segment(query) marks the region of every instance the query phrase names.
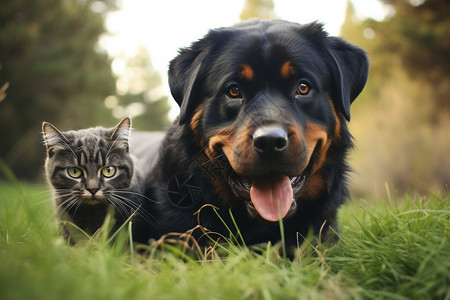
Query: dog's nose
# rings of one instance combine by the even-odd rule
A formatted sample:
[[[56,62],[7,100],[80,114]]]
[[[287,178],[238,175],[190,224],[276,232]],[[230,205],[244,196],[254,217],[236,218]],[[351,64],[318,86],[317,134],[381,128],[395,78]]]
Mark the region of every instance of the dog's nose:
[[[282,128],[278,126],[264,126],[259,128],[254,132],[253,137],[253,145],[255,150],[259,153],[264,156],[270,156],[278,154],[287,149],[288,145],[288,136],[286,131]]]

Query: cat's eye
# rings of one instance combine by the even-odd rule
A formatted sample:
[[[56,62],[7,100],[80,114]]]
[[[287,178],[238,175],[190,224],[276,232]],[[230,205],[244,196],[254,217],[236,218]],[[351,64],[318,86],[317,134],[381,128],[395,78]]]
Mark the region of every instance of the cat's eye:
[[[304,95],[302,96],[308,95],[311,89],[310,84],[306,81],[302,80],[299,84],[297,88],[297,94],[300,95]]]
[[[75,167],[70,167],[67,169],[69,176],[71,176],[73,178],[80,178],[83,174],[83,172],[81,168]]]
[[[111,166],[107,166],[101,169],[102,176],[103,175],[105,177],[109,178],[114,176],[116,172],[116,168]]]

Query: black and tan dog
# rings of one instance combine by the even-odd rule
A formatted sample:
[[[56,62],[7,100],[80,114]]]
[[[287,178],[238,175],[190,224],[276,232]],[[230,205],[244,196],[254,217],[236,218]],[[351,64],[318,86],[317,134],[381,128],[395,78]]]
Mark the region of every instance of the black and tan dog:
[[[368,62],[364,51],[338,38],[328,36],[319,24],[300,25],[283,21],[252,20],[232,27],[213,30],[189,48],[183,49],[170,65],[169,80],[173,97],[181,107],[180,117],[169,130],[161,148],[159,161],[148,184],[148,195],[159,200],[159,205],[151,210],[160,220],[158,226],[159,236],[171,232],[184,232],[198,225],[228,237],[228,230],[211,206],[218,207],[217,211],[232,231],[236,229],[230,217],[231,212],[247,245],[262,242],[280,240],[279,220],[283,219],[286,243],[294,247],[312,227],[315,234],[325,233],[330,226],[336,227],[336,211],[348,195],[346,184],[346,156],[353,143],[346,124],[350,117],[350,105],[364,87],[368,73]],[[209,204],[200,211],[199,215],[194,214],[205,204]]]

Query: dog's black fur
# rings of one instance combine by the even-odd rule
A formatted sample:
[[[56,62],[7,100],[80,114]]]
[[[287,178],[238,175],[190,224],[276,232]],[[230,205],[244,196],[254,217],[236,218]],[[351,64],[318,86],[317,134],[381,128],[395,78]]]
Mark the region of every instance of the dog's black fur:
[[[210,31],[205,37],[182,50],[170,64],[169,79],[172,95],[181,108],[179,119],[173,124],[161,146],[159,161],[147,183],[148,187],[147,196],[157,200],[158,204],[150,209],[159,220],[156,227],[157,237],[172,232],[184,232],[198,225],[224,236],[229,236],[229,232],[211,206],[216,207],[218,213],[232,231],[237,231],[230,217],[231,212],[247,245],[268,241],[275,242],[280,240],[280,223],[263,220],[250,199],[250,187],[255,180],[269,181],[280,176],[288,176],[292,185],[294,202],[283,219],[286,243],[289,247],[297,245],[312,227],[316,235],[325,234],[330,226],[336,229],[336,210],[348,196],[346,177],[348,170],[346,157],[353,144],[346,124],[350,119],[350,105],[364,88],[368,73],[368,60],[363,50],[335,37],[329,37],[318,23],[303,25],[283,21],[251,20],[234,26]],[[269,132],[262,144],[256,144],[256,131]],[[196,236],[200,242],[208,240],[198,230]],[[277,145],[281,133],[281,144]]]

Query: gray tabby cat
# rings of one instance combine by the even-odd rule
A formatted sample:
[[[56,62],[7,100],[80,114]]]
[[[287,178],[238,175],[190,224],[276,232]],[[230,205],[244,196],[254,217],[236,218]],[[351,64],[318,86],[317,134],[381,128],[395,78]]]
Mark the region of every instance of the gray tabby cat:
[[[103,225],[110,206],[114,206],[114,214],[115,224],[112,231],[117,230],[133,214],[133,223],[138,225],[140,231],[144,229],[146,238],[150,236],[152,219],[151,212],[147,210],[152,207],[151,203],[145,203],[146,211],[141,206],[145,201],[149,202],[153,201],[143,195],[145,191],[144,181],[153,166],[159,144],[163,137],[162,133],[139,132],[131,134],[131,119],[127,116],[115,127],[110,129],[98,127],[74,131],[61,132],[54,126],[44,121],[42,131],[47,151],[45,166],[47,178],[53,190],[55,212],[63,227],[63,236],[75,244],[82,236],[80,230],[70,224],[73,223],[91,236]],[[132,147],[129,146],[132,138]]]

